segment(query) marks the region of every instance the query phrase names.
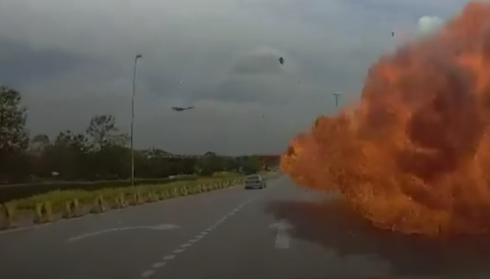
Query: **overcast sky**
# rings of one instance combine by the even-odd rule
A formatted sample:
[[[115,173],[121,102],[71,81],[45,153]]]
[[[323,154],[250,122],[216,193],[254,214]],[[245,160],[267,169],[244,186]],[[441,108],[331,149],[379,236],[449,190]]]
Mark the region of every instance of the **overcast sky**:
[[[92,115],[106,113],[115,115],[122,130],[129,131],[134,56],[140,53],[144,57],[138,62],[136,99],[135,144],[139,147],[156,146],[173,153],[197,154],[212,151],[223,154],[268,153],[282,152],[293,135],[307,128],[318,114],[335,114],[335,100],[332,94],[338,91],[343,93],[340,106],[358,98],[364,77],[369,66],[382,54],[390,51],[420,28],[426,29],[432,19],[435,23],[458,12],[466,1],[458,0],[183,0],[89,0],[82,1],[58,0],[0,0],[0,83],[22,91],[29,114],[28,124],[32,134],[45,133],[52,136],[65,129],[84,131]],[[194,110],[179,113],[171,110],[171,106],[192,106],[197,106]],[[286,60],[283,66],[277,60],[282,56]],[[396,32],[395,38],[390,37],[392,30]]]

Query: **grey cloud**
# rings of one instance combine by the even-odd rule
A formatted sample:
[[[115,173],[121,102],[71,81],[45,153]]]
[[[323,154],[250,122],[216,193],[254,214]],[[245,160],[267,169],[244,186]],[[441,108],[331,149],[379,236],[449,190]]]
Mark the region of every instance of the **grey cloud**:
[[[5,83],[15,86],[37,81],[49,78],[59,73],[69,71],[76,68],[85,66],[89,64],[104,64],[92,58],[72,54],[66,51],[53,49],[45,50],[37,50],[33,49],[28,45],[24,43],[14,42],[0,37],[0,80]]]

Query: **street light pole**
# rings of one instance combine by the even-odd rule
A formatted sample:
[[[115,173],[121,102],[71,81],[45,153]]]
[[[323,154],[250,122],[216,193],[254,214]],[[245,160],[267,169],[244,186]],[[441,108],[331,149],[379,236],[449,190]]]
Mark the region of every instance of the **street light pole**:
[[[131,120],[131,124],[130,133],[131,137],[130,141],[131,149],[131,185],[134,186],[134,177],[135,173],[134,160],[134,115],[135,115],[134,111],[134,107],[136,83],[136,68],[138,59],[142,58],[142,55],[138,54],[135,58],[134,63],[133,87],[132,96],[132,104],[131,109],[132,113]]]
[[[337,108],[338,106],[338,99],[341,94],[340,92],[337,92],[333,94],[335,97],[335,102]]]

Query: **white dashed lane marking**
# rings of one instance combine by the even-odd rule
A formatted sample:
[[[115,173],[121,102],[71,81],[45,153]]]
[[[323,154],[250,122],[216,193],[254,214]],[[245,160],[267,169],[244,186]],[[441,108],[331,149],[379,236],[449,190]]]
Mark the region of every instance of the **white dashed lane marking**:
[[[173,251],[174,254],[178,254],[183,252],[186,250],[184,249],[177,249]]]
[[[175,255],[170,255],[166,256],[162,259],[165,261],[171,260],[175,258],[177,256]]]
[[[144,272],[143,272],[141,276],[144,278],[147,278],[153,275],[155,272],[154,270],[148,270]]]
[[[163,262],[158,262],[154,264],[151,266],[154,268],[159,268],[165,265],[167,263]]]
[[[153,264],[151,269],[144,271],[141,275],[142,278],[148,278],[154,275],[158,269],[166,265],[167,262],[176,258],[178,255],[183,253],[186,249],[190,247],[209,234],[228,218],[232,216],[236,213],[244,206],[253,200],[249,200],[244,202],[217,221],[214,224],[202,231],[175,250],[170,254],[163,257],[163,261],[160,261]]]

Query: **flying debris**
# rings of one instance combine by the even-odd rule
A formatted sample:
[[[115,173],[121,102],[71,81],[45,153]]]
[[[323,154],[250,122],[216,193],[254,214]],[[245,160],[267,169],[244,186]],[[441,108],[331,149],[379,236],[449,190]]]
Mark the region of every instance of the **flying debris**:
[[[189,107],[173,107],[171,108],[175,111],[181,112],[182,111],[189,110],[195,108],[195,106],[191,106]]]
[[[392,36],[393,38],[395,34],[395,33],[393,30],[391,34]]]
[[[281,57],[280,56],[279,61],[281,65],[284,64],[285,61],[283,57]]]

